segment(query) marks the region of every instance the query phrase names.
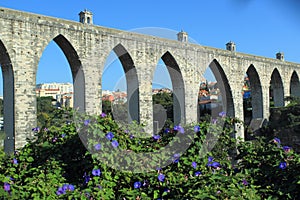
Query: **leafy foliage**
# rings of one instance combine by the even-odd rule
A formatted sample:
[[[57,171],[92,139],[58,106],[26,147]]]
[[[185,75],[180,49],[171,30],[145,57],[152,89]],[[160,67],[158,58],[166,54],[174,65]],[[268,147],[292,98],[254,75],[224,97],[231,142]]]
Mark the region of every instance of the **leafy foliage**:
[[[83,116],[79,125],[67,120],[63,121],[58,127],[47,129],[34,129],[36,136],[36,140],[28,141],[28,144],[13,155],[0,154],[0,180],[3,186],[0,190],[0,196],[6,199],[300,199],[300,156],[290,148],[282,147],[279,140],[269,140],[260,136],[254,140],[245,142],[238,141],[232,138],[234,124],[239,122],[235,119],[224,117],[217,120],[223,120],[225,126],[212,125],[209,121],[179,128],[175,127],[167,129],[156,138],[138,138],[141,128],[136,124],[132,124],[127,127],[119,127],[110,116],[100,115],[102,116]],[[113,141],[118,141],[114,148],[121,149],[126,149],[137,152],[154,152],[163,147],[174,139],[174,135],[183,130],[182,136],[189,130],[195,131],[195,137],[189,147],[184,154],[176,156],[172,163],[166,167],[158,168],[146,173],[135,173],[117,170],[106,164],[88,151],[81,141],[81,135],[75,130],[80,127],[92,136],[89,145],[101,153],[105,147]],[[218,142],[210,152],[202,158],[199,153],[204,142],[212,143],[214,141],[206,140],[212,128],[218,132]],[[104,142],[96,146],[94,137],[103,137]],[[72,119],[72,112],[67,111],[64,118]]]

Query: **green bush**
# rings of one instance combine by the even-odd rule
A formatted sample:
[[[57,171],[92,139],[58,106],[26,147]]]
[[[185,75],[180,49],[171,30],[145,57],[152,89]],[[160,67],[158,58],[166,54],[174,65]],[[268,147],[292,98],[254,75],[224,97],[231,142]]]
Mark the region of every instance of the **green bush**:
[[[282,147],[278,139],[271,140],[261,137],[251,141],[241,142],[230,137],[234,134],[233,126],[238,120],[224,117],[219,118],[217,123],[205,122],[182,127],[178,126],[163,130],[154,137],[142,138],[138,137],[144,134],[141,127],[134,123],[124,127],[117,124],[108,116],[79,116],[74,122],[66,121],[58,126],[42,129],[35,128],[36,140],[28,141],[27,145],[12,155],[0,154],[0,179],[3,185],[0,189],[0,196],[4,199],[299,199],[300,183],[300,156],[287,146]],[[171,164],[164,167],[162,166],[143,173],[133,173],[131,168],[127,171],[121,171],[107,164],[110,161],[121,161],[134,167],[139,162],[151,166],[152,163],[107,155],[107,160],[99,160],[99,155],[110,147],[117,151],[126,149],[130,152],[157,152],[174,141],[189,143],[189,147],[183,154],[173,155]],[[214,133],[217,133],[218,141],[207,155],[201,156],[200,152],[204,151],[202,143],[207,142],[208,151],[215,140]],[[94,150],[93,154],[86,149]],[[178,139],[176,135],[183,136]],[[211,140],[206,139],[210,135]],[[194,133],[188,136],[189,132]]]

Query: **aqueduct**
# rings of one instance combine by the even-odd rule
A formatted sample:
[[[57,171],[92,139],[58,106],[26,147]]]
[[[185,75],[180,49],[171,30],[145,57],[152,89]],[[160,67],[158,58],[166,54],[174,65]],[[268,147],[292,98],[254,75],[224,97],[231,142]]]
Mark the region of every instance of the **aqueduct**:
[[[284,61],[282,54],[278,54],[276,59],[263,57],[236,52],[234,43],[228,43],[227,49],[223,50],[189,43],[186,35],[179,35],[179,41],[172,40],[92,25],[92,17],[89,12],[80,12],[80,21],[76,22],[3,8],[0,8],[0,61],[3,75],[4,89],[4,130],[6,134],[5,145],[5,150],[9,151],[24,145],[27,137],[31,138],[32,128],[36,126],[36,76],[38,64],[45,47],[53,40],[61,48],[69,63],[72,73],[74,88],[74,106],[80,110],[89,113],[101,113],[101,80],[105,62],[110,52],[114,51],[119,58],[126,74],[127,88],[127,93],[130,97],[130,113],[133,119],[152,124],[153,119],[152,90],[153,75],[159,59],[163,60],[169,71],[173,86],[173,92],[177,98],[174,104],[175,114],[175,123],[188,123],[197,121],[197,105],[200,78],[209,65],[220,85],[225,110],[228,115],[243,119],[243,98],[241,94],[245,73],[247,73],[251,82],[253,112],[253,118],[269,119],[269,89],[272,88],[275,106],[284,105],[284,96],[300,96],[300,86],[299,82],[300,64]],[[243,137],[243,131],[237,130],[238,136]]]

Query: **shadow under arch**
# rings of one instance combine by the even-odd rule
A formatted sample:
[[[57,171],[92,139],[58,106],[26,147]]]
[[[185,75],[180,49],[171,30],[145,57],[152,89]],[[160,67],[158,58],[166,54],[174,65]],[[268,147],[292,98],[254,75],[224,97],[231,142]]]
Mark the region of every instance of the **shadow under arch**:
[[[300,85],[299,78],[296,72],[297,71],[293,71],[290,82],[290,96],[293,97],[300,97]]]
[[[15,134],[14,136],[15,128],[14,124],[15,118],[15,114],[14,101],[15,103],[14,94],[14,76],[13,69],[10,58],[4,45],[2,41],[0,39],[0,63],[2,71],[3,81],[3,103],[4,125],[4,131],[5,135],[4,146],[4,151],[9,154],[14,152],[15,146]]]
[[[251,64],[247,70],[246,72],[249,78],[250,84],[251,97],[252,113],[252,118],[254,119],[259,118],[263,118],[263,103],[262,88],[260,78],[255,67]]]
[[[139,111],[139,89],[137,71],[134,65],[134,63],[130,55],[123,45],[119,43],[118,45],[113,48],[114,53],[116,54],[120,61],[122,65],[125,74],[127,87],[127,100],[128,116],[128,120],[129,122],[133,121],[140,122]]]
[[[177,125],[181,123],[185,123],[186,122],[185,109],[185,87],[181,71],[175,59],[169,51],[168,51],[163,54],[161,58],[166,66],[167,69],[170,76],[173,90],[173,107],[174,121],[174,125]]]
[[[84,112],[85,110],[85,80],[84,73],[82,67],[81,62],[77,53],[73,46],[71,44],[63,35],[60,34],[53,39],[53,40],[60,48],[63,52],[67,59],[71,70],[73,82],[74,93],[73,97],[74,99],[74,103],[73,107],[74,109],[78,109],[79,112]]]
[[[226,115],[229,116],[234,117],[235,115],[233,99],[230,86],[226,75],[223,69],[219,63],[215,58],[209,65],[209,66],[213,73],[216,79],[218,87],[220,90],[222,98],[222,107],[224,112],[226,112]]]
[[[274,106],[277,107],[284,106],[284,92],[282,80],[278,70],[275,68],[272,73],[271,77],[270,86],[270,97],[272,97],[274,102]]]

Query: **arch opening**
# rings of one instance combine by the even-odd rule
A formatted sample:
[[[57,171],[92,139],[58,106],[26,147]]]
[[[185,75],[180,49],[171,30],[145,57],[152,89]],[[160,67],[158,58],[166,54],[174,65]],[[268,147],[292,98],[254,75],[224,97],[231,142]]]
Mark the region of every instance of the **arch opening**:
[[[243,101],[244,117],[244,121],[246,125],[249,125],[252,119],[264,118],[263,117],[263,105],[262,88],[259,76],[254,66],[250,65],[246,72],[244,80],[243,91]]]
[[[197,116],[199,122],[203,114],[207,114],[214,118],[219,115],[220,112],[225,112],[227,116],[234,116],[234,109],[232,96],[230,87],[225,73],[221,66],[215,58],[209,65],[207,69],[205,74],[204,74],[205,82],[209,77],[212,81],[210,84],[208,80],[204,85],[200,80],[200,84],[198,98],[198,106]],[[211,104],[207,113],[207,111],[200,112],[203,108],[201,100]],[[202,93],[206,93],[206,98],[201,98]],[[211,75],[205,75],[208,71]]]
[[[208,66],[205,71],[203,77],[200,78],[199,85],[198,99],[197,101],[198,105],[197,110],[197,120],[198,122],[202,120],[203,117],[205,121],[206,116],[212,116],[214,112],[215,113],[220,113],[222,110],[222,99],[220,90],[217,83],[216,78],[210,67],[211,66]]]
[[[4,151],[9,154],[14,152],[15,146],[15,127],[14,123],[15,121],[14,100],[15,102],[14,95],[14,76],[13,69],[10,58],[4,45],[2,41],[0,39],[0,63],[3,81],[3,105],[2,103],[3,109],[3,126],[1,129],[2,133],[2,137],[4,137]]]
[[[85,80],[81,62],[78,55],[76,51],[69,41],[63,36],[59,35],[53,39],[63,52],[67,59],[71,70],[73,83],[74,97],[74,104],[73,108],[76,109],[80,112],[84,112],[85,110]]]
[[[299,78],[296,72],[294,71],[292,74],[292,76],[290,82],[290,96],[293,97],[300,97],[300,85]]]
[[[161,58],[166,67],[170,77],[173,91],[173,121],[174,125],[177,125],[181,123],[185,123],[185,88],[183,79],[181,71],[175,59],[168,50]]]
[[[173,96],[173,90],[171,78],[168,70],[167,67],[162,59],[163,58],[160,58],[154,72],[152,83],[152,91],[153,113],[153,132],[155,133],[159,133],[161,129],[168,128],[174,125]]]
[[[273,69],[275,70],[272,72],[270,84],[270,93],[269,91],[270,97],[270,108],[273,107],[279,107],[284,106],[284,92],[282,80],[280,75],[277,69]]]
[[[84,75],[77,53],[68,40],[63,35],[58,35],[46,46],[40,59],[36,77],[37,114],[38,126],[42,127],[46,127],[50,125],[48,121],[54,113],[56,109],[63,107],[72,108],[81,112],[85,112],[85,101],[84,94],[85,96]]]
[[[102,76],[102,84],[103,88],[102,95],[102,109],[104,112],[111,113],[114,119],[120,122],[128,123],[133,121],[140,122],[139,111],[139,92],[137,72],[132,59],[128,52],[123,45],[119,44],[113,48],[106,61],[104,72]]]

